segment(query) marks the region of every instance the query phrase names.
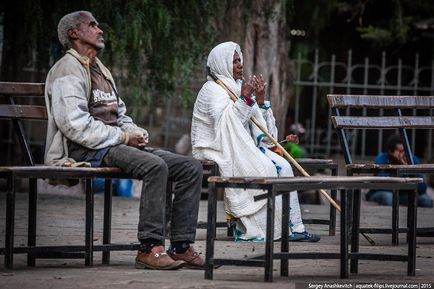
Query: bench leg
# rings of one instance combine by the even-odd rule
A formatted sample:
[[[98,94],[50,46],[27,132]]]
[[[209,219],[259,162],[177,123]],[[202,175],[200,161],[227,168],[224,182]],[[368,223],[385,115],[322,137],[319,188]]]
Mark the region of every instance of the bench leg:
[[[103,244],[110,244],[111,242],[111,232],[112,210],[112,180],[110,179],[106,179],[105,181],[104,200],[104,209],[103,240]],[[102,263],[105,264],[109,264],[110,262],[110,251],[103,251],[102,256]]]
[[[336,208],[331,204],[330,204],[329,227],[329,236],[335,236],[336,230]],[[337,191],[335,190],[331,190],[331,197],[335,202],[337,199]],[[333,169],[332,172],[332,176],[337,176],[337,169]]]
[[[354,195],[354,191],[350,190],[347,191],[351,193],[348,195],[346,195],[347,210],[346,217],[348,218],[347,223],[348,227],[347,228],[348,232],[351,232],[352,230],[353,218],[353,213]],[[348,170],[347,168],[347,176],[353,176],[353,174],[352,170]]]
[[[348,270],[348,223],[348,208],[347,195],[345,190],[340,190],[341,200],[341,212],[340,216],[341,220],[341,233],[340,240],[341,238],[340,259],[341,262],[340,267],[340,275],[341,279],[348,279],[349,275]]]
[[[36,246],[36,240],[37,218],[37,179],[33,178],[29,178],[29,196],[28,219],[28,247]],[[28,253],[27,258],[27,265],[31,267],[35,267],[35,257],[31,254]]]
[[[94,197],[92,187],[92,180],[93,179],[89,178],[85,180],[86,184],[86,211],[85,216],[86,214],[85,221],[85,266],[93,266],[93,234],[94,226],[93,228],[94,220]]]
[[[413,193],[408,193],[408,206],[407,210],[408,210],[409,221],[408,228],[408,265],[407,276],[415,276],[416,251],[416,235],[417,213],[416,198],[417,192]]]
[[[217,204],[217,191],[215,183],[208,183],[208,201],[207,224],[207,238],[206,242],[205,275],[205,279],[213,280],[214,258],[214,246],[216,231],[216,226]]]
[[[289,193],[284,193],[282,196],[282,213],[281,246],[281,252],[284,253],[288,253],[289,251],[289,237],[288,239],[289,231],[289,214],[290,202]],[[288,268],[288,259],[284,258],[281,261],[280,270],[281,268],[281,276],[287,276],[289,275]]]
[[[7,178],[6,213],[6,219],[5,242],[5,251],[4,264],[6,269],[12,269],[13,267],[14,240],[14,230],[15,208],[15,198],[14,179],[13,175]]]
[[[233,235],[234,230],[234,226],[235,226],[232,221],[227,221],[227,237],[234,237],[234,233]]]
[[[165,215],[165,222],[164,220],[165,228],[165,236],[169,238],[170,234],[171,227],[171,223],[173,204],[173,182],[168,180],[167,182],[166,189],[166,196]]]
[[[273,282],[273,254],[274,228],[275,206],[275,190],[271,187],[268,189],[267,200],[267,220],[266,233],[265,256],[265,263],[264,282]]]
[[[400,191],[396,190],[392,192],[392,245],[398,246],[399,244],[399,196],[399,192]]]
[[[352,209],[353,217],[352,221],[351,240],[351,252],[354,253],[358,253],[359,251],[359,242],[360,220],[361,198],[361,194],[360,190],[354,190],[353,193],[353,211]],[[352,259],[350,262],[350,272],[353,273],[358,273],[358,259]]]

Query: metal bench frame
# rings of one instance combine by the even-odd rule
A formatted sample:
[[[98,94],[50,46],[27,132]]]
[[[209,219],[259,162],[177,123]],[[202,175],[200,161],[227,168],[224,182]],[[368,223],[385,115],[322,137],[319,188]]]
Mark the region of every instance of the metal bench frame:
[[[416,237],[415,233],[417,209],[415,205],[415,194],[410,194],[408,208],[409,215],[408,232],[408,255],[376,254],[354,252],[348,253],[349,240],[348,235],[350,222],[349,213],[348,195],[357,194],[357,189],[362,189],[388,188],[392,189],[403,188],[415,190],[418,184],[423,180],[419,178],[365,177],[314,177],[274,178],[225,178],[216,176],[208,178],[209,185],[208,210],[208,226],[207,233],[205,279],[213,279],[214,267],[225,265],[245,266],[264,267],[264,281],[269,282],[273,281],[273,259],[281,259],[280,276],[288,276],[288,259],[340,259],[340,277],[344,279],[349,278],[348,267],[348,260],[355,260],[364,259],[368,260],[399,261],[407,262],[407,276],[415,276],[416,248]],[[268,193],[257,196],[254,200],[267,199],[267,225],[265,255],[247,259],[227,259],[214,257],[216,218],[216,191],[218,187],[224,188],[228,187],[239,188],[262,189]],[[305,189],[333,189],[340,190],[341,198],[340,252],[332,253],[311,252],[297,253],[289,253],[288,235],[289,231],[289,192],[295,190],[303,190]],[[274,223],[274,212],[275,196],[282,194],[282,228],[281,253],[274,253],[273,245]],[[351,237],[358,240],[359,233]]]

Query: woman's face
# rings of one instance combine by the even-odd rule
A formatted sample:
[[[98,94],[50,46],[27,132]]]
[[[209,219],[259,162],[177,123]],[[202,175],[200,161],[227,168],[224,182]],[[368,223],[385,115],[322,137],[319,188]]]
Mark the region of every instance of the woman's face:
[[[236,80],[240,79],[241,81],[243,77],[243,66],[241,62],[241,59],[238,53],[235,51],[233,58],[233,78]]]

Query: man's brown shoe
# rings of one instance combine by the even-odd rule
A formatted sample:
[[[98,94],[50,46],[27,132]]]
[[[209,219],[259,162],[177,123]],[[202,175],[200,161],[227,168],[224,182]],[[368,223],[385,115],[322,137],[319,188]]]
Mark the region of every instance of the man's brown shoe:
[[[164,246],[160,245],[161,246],[156,246],[152,248],[151,252],[146,253],[139,251],[137,255],[136,260],[135,267],[141,269],[147,268],[148,269],[170,270],[174,270],[182,267],[185,262],[181,260],[173,260],[165,251]]]
[[[205,262],[203,258],[199,255],[202,253],[197,253],[191,245],[186,252],[182,253],[176,253],[173,251],[168,251],[169,256],[174,260],[180,260],[185,261],[184,267],[186,267],[192,269],[204,269]]]

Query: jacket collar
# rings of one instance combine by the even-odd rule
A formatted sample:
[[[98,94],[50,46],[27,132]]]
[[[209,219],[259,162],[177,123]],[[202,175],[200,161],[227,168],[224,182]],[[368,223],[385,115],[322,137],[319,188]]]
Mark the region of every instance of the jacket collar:
[[[88,68],[90,63],[90,59],[86,56],[84,56],[78,53],[75,49],[71,48],[72,49],[67,50],[66,54],[67,53],[73,56],[86,68]]]
[[[88,74],[89,78],[89,86],[90,84],[90,71],[89,64],[90,66],[90,61],[89,57],[79,54],[75,49],[71,48],[65,52],[71,55],[79,61],[86,70]],[[97,56],[95,59],[96,64],[99,66],[101,71],[104,76],[112,85],[112,87],[117,95],[117,91],[115,86],[114,81],[108,69],[104,66]]]

